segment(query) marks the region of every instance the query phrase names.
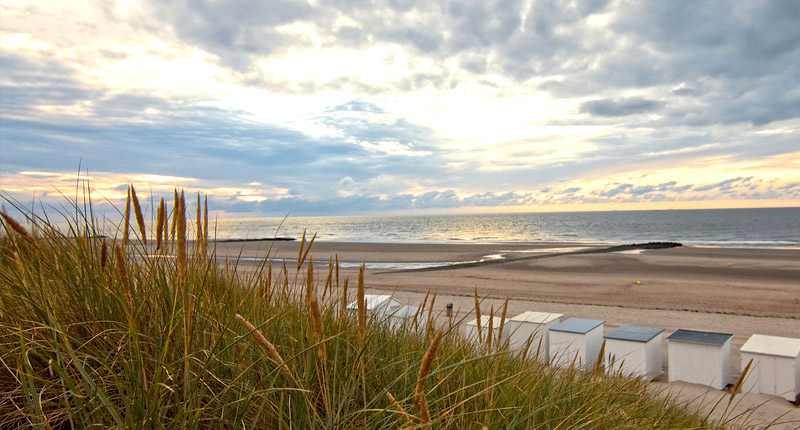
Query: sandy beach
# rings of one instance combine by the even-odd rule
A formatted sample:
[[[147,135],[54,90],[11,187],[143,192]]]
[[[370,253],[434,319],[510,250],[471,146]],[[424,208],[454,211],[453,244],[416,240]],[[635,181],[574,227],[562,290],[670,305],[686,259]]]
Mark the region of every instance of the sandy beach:
[[[428,291],[437,293],[436,306],[443,309],[446,303],[453,303],[459,318],[469,318],[474,310],[474,290],[478,291],[484,310],[501,308],[506,298],[510,298],[508,316],[530,310],[561,313],[566,317],[580,317],[606,320],[606,334],[624,323],[665,328],[665,336],[678,328],[733,333],[731,362],[733,379],[739,376],[740,360],[738,350],[751,334],[761,334],[800,338],[800,250],[684,247],[654,250],[559,256],[448,270],[408,271],[387,270],[385,263],[414,263],[406,268],[435,263],[471,262],[501,258],[510,260],[554,253],[605,247],[601,244],[541,243],[531,244],[392,244],[333,242],[315,242],[309,255],[318,264],[337,256],[344,267],[340,275],[355,280],[358,264],[364,262],[377,266],[366,271],[366,284],[371,293],[392,293],[402,302],[419,305]],[[268,255],[276,260],[287,259],[289,268],[296,264],[299,242],[250,241],[218,243],[217,254],[222,257],[240,258],[240,265],[249,265]],[[784,414],[780,421],[791,421],[775,428],[793,429],[800,427],[800,409],[780,398],[747,393],[731,416],[750,407],[762,404],[749,418],[755,424],[765,424]],[[667,384],[663,375],[653,384],[654,388],[668,389],[678,393],[679,399],[707,409],[723,392],[685,383]],[[663,360],[665,369],[668,357],[665,343]]]

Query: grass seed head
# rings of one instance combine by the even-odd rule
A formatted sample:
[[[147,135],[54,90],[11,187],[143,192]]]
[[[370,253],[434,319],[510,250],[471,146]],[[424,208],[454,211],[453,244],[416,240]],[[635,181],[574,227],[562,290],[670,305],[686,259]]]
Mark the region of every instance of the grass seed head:
[[[177,214],[175,215],[177,227],[177,259],[179,274],[179,282],[181,286],[185,285],[188,268],[186,241],[186,224],[185,201],[183,190],[181,191],[177,207]]]
[[[38,247],[36,240],[25,228],[14,219],[8,215],[4,210],[0,215],[1,215],[6,224],[6,231],[10,227],[11,231],[20,236],[24,240],[35,247]]]
[[[295,379],[290,369],[281,356],[273,344],[252,324],[239,314],[236,314],[235,319],[241,323],[249,333],[251,337],[267,354],[282,370],[288,376],[293,379]]]
[[[139,201],[136,195],[135,189],[132,183],[130,187],[131,198],[134,208],[136,220],[138,225],[141,236],[142,241],[145,246],[147,242],[146,237],[146,232],[144,220],[143,215]]]
[[[161,197],[157,211],[156,234],[156,250],[160,250],[162,246],[162,241],[163,225],[165,221],[165,214],[163,210],[164,208],[164,201]]]
[[[415,393],[414,397],[415,403],[419,411],[419,417],[423,424],[429,424],[431,420],[425,392],[425,381],[430,372],[437,350],[443,336],[443,332],[438,331],[435,335],[431,343],[425,353],[422,359],[415,389]]]
[[[202,216],[201,209],[201,197],[199,191],[197,194],[196,216],[195,221],[196,219],[196,246],[202,246],[203,234]]]
[[[100,264],[102,270],[106,270],[105,269],[107,265],[108,257],[108,245],[106,241],[104,241],[106,240],[102,241],[101,249]]]

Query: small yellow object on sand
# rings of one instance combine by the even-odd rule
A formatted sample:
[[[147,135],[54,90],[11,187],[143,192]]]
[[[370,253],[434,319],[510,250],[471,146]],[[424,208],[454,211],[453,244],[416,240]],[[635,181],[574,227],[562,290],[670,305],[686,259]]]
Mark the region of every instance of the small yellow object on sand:
[[[637,281],[637,285],[641,285],[641,281]]]

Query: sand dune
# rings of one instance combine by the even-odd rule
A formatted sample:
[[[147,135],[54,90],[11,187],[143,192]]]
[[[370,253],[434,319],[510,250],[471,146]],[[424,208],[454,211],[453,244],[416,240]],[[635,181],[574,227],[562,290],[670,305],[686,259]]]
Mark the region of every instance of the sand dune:
[[[566,315],[607,320],[606,333],[625,323],[665,328],[668,332],[683,328],[733,333],[732,370],[735,378],[739,373],[739,347],[754,333],[800,338],[800,249],[744,249],[680,247],[632,253],[613,253],[557,256],[488,266],[419,272],[401,272],[373,269],[367,270],[366,283],[373,292],[391,292],[402,301],[418,305],[429,290],[438,292],[437,305],[443,309],[447,302],[454,303],[458,318],[468,318],[473,311],[475,288],[483,300],[482,307],[499,309],[507,297],[511,299],[508,314],[513,315],[529,310],[562,313]],[[526,244],[393,244],[320,242],[313,245],[310,255],[319,264],[338,254],[340,263],[421,263],[479,261],[489,256],[509,258],[536,255],[537,251],[571,251],[588,245],[566,243]],[[250,260],[268,255],[278,259],[296,260],[299,242],[233,242],[218,245],[219,256],[245,257],[241,264],[255,264]],[[741,398],[737,412],[765,402],[750,418],[756,423],[766,423],[784,414],[782,420],[791,422],[775,428],[799,428],[800,410],[784,400],[751,393]],[[718,399],[722,392],[688,384],[665,384],[662,376],[653,386],[677,390],[681,399],[701,408],[709,408],[709,398]],[[342,269],[341,277],[355,278],[357,268]],[[664,344],[664,366],[668,360]]]

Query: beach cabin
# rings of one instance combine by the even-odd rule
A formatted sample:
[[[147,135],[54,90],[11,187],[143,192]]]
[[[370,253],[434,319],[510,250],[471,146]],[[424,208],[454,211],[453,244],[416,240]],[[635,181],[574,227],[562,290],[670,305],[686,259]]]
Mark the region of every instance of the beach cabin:
[[[730,355],[730,348],[731,334],[679,329],[667,337],[668,345],[668,382],[681,381],[705,385],[722,390],[730,383],[731,372]]]
[[[390,295],[372,295],[369,294],[365,295],[366,309],[368,313],[384,313],[392,311],[402,306],[402,303],[395,299]],[[356,311],[358,308],[357,300],[350,303],[347,307],[348,310]]]
[[[558,323],[563,314],[538,312],[528,311],[508,319],[504,328],[507,335],[509,349],[522,350],[529,344],[528,353],[529,357],[538,357],[545,361],[549,361],[549,329]]]
[[[395,330],[404,329],[413,331],[415,327],[414,319],[415,315],[417,316],[416,323],[417,330],[425,330],[427,323],[427,312],[421,311],[419,310],[419,306],[405,305],[385,313],[386,318],[391,328]]]
[[[549,328],[550,343],[549,348],[551,360],[555,366],[564,367],[571,367],[573,363],[577,367],[590,367],[596,363],[603,343],[603,326],[605,321],[601,320],[574,318],[570,318]]]
[[[741,348],[741,366],[743,371],[752,359],[752,364],[743,384],[743,392],[750,391],[765,394],[779,396],[796,403],[800,395],[800,339],[753,334]]]
[[[608,373],[628,376],[641,377],[649,382],[662,374],[662,333],[665,329],[640,326],[624,325],[604,336],[606,341],[605,356],[605,368]]]
[[[490,317],[487,315],[481,315],[481,335],[479,341],[478,334],[478,329],[477,318],[465,323],[465,335],[467,340],[476,343],[485,344],[487,333],[489,329],[489,325]],[[498,317],[493,317],[492,322],[492,335],[493,337],[492,344],[496,345],[502,318]],[[504,333],[501,343],[505,342],[506,337]]]

